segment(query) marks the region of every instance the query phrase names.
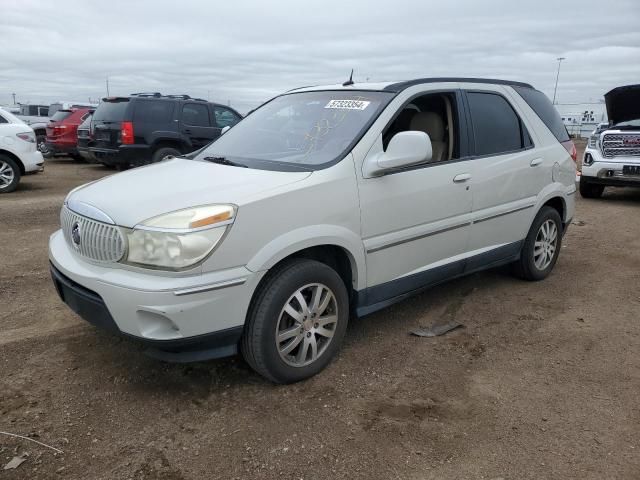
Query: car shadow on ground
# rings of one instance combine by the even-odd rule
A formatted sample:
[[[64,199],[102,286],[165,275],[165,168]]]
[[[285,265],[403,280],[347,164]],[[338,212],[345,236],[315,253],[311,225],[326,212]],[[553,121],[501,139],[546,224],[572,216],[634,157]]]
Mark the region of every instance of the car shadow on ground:
[[[72,355],[72,361],[79,368],[86,369],[97,364],[108,381],[115,382],[122,388],[133,391],[139,396],[154,395],[160,392],[174,396],[187,396],[196,403],[212,394],[224,389],[233,388],[253,390],[279,388],[253,371],[240,355],[226,358],[184,364],[163,362],[149,357],[144,352],[145,348],[128,339],[115,336],[84,323],[81,335],[68,337],[67,349]],[[350,355],[349,350],[363,348],[382,333],[395,336],[399,330],[401,337],[409,337],[411,329],[419,326],[422,317],[433,308],[447,315],[457,312],[469,294],[479,289],[490,290],[502,283],[522,282],[511,276],[508,266],[494,269],[453,280],[423,291],[410,298],[363,318],[351,318],[342,347],[342,351],[325,372],[298,385],[311,384],[321,376],[331,376],[330,370],[340,359],[342,355]],[[95,377],[87,370],[87,381]]]

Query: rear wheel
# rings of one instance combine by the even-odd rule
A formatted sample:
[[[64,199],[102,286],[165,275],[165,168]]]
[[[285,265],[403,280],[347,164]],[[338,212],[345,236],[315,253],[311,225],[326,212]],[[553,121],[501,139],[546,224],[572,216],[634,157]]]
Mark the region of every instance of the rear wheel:
[[[546,205],[540,211],[535,218],[525,240],[521,253],[520,259],[513,264],[515,273],[521,278],[532,281],[538,281],[547,277],[552,270],[557,260],[560,251],[562,240],[562,221],[557,210]]]
[[[16,162],[11,158],[4,155],[0,155],[0,193],[8,193],[15,190],[20,180],[21,175],[20,170]]]
[[[152,163],[156,163],[172,157],[178,156],[182,154],[180,151],[175,148],[171,147],[161,147],[154,152],[152,158]]]
[[[580,193],[583,198],[598,198],[602,196],[605,186],[597,184],[591,183],[582,176],[580,179],[579,189]]]
[[[347,290],[340,276],[330,267],[314,260],[298,259],[286,264],[273,273],[257,296],[250,312],[242,343],[242,352],[247,362],[260,374],[276,383],[291,383],[311,377],[326,367],[338,350],[346,330],[349,314],[349,304]]]

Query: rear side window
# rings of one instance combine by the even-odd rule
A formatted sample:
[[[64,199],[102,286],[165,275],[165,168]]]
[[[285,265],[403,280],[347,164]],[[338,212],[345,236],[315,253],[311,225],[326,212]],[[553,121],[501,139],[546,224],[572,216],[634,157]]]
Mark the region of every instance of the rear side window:
[[[64,120],[72,114],[72,112],[67,110],[59,110],[51,117],[51,121],[55,122]]]
[[[140,100],[135,102],[133,119],[135,122],[154,123],[167,123],[172,119],[175,102],[152,100]]]
[[[559,142],[564,142],[570,139],[565,126],[559,114],[549,99],[541,92],[532,88],[513,86],[516,91],[527,103],[549,129]]]
[[[94,113],[93,118],[94,121],[119,122],[123,120],[125,115],[126,110],[129,104],[129,100],[127,99],[117,101],[102,101]]]
[[[206,105],[198,104],[184,104],[182,112],[182,119],[183,123],[188,125],[195,126],[208,127],[210,126],[209,111],[208,107]]]
[[[519,117],[505,98],[500,95],[492,93],[468,92],[467,95],[472,121],[475,146],[475,154],[479,156],[500,154],[520,150],[531,145],[531,140]]]
[[[222,128],[235,125],[240,119],[236,114],[229,109],[220,106],[216,106],[214,109],[216,123],[219,128]]]

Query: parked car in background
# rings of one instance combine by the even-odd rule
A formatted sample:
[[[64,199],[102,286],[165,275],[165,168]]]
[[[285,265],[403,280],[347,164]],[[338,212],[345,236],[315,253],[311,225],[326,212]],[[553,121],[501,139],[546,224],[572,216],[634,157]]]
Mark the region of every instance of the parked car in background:
[[[299,88],[272,99],[198,153],[116,175],[76,188],[65,199],[61,214],[62,229],[49,238],[53,280],[62,299],[86,321],[149,345],[154,356],[168,360],[197,361],[241,352],[255,370],[274,382],[289,383],[307,378],[323,369],[338,351],[351,313],[364,316],[445,280],[503,264],[511,264],[516,274],[526,280],[542,280],[550,274],[561,250],[563,235],[574,214],[576,165],[573,145],[557,112],[546,96],[527,84],[508,81],[461,78],[437,78],[391,83]],[[191,128],[217,107],[182,99],[176,104],[182,129]],[[129,122],[131,103],[147,106],[147,99],[105,102],[111,111],[123,110],[119,121]],[[162,113],[169,103],[158,97],[148,112]],[[128,127],[122,127],[121,137],[133,135]]]
[[[44,171],[44,161],[42,155],[37,149],[36,136],[32,128],[19,118],[0,107],[0,193],[6,193],[16,190],[22,175]]]
[[[92,163],[96,163],[96,159],[89,149],[89,145],[91,140],[90,129],[90,125],[92,116],[91,112],[77,128],[77,149],[78,153],[82,158],[88,162]]]
[[[123,168],[157,162],[167,157],[190,153],[203,147],[219,137],[224,127],[231,126],[240,121],[241,115],[231,108],[183,95],[163,95],[159,93],[141,94],[124,97],[114,97],[104,98],[92,117],[91,126],[92,143],[89,147],[99,162],[112,166]]]
[[[41,150],[44,146],[46,135],[46,126],[49,122],[49,105],[24,104],[26,105],[20,105],[20,113],[16,116],[32,127],[36,135],[38,149]]]
[[[584,153],[579,181],[581,197],[590,198],[597,198],[601,196],[606,186],[633,186],[640,187],[640,84],[617,87],[605,94],[605,100],[609,122],[609,126],[596,130],[589,139]]]
[[[58,101],[60,102],[53,103],[49,105],[49,117],[53,117],[54,114],[59,110],[68,110],[82,108],[86,108],[94,110],[98,107],[99,103],[84,102],[62,101]]]
[[[58,110],[51,118],[49,123],[46,128],[46,139],[44,148],[42,152],[45,157],[51,157],[59,154],[63,154],[77,158],[81,158],[77,149],[78,136],[77,138],[77,127],[92,114],[92,110],[85,108],[78,108],[69,110]]]

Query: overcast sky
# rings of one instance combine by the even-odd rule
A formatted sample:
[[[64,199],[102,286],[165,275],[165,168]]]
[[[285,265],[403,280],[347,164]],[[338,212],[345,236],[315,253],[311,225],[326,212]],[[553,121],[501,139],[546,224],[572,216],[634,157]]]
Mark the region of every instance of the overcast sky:
[[[470,76],[504,78],[529,82],[552,97],[558,57],[565,57],[559,77],[558,102],[598,101],[607,90],[623,84],[640,83],[640,0],[592,1],[539,0],[531,2],[459,0],[455,2],[349,0],[338,1],[180,0],[107,0],[0,0],[0,104],[11,104],[14,91],[19,103],[96,99],[106,95],[105,79],[108,75],[111,95],[143,91],[182,93],[230,104],[244,112],[278,93],[298,86],[343,82],[353,67],[355,82],[394,80],[433,76]]]

